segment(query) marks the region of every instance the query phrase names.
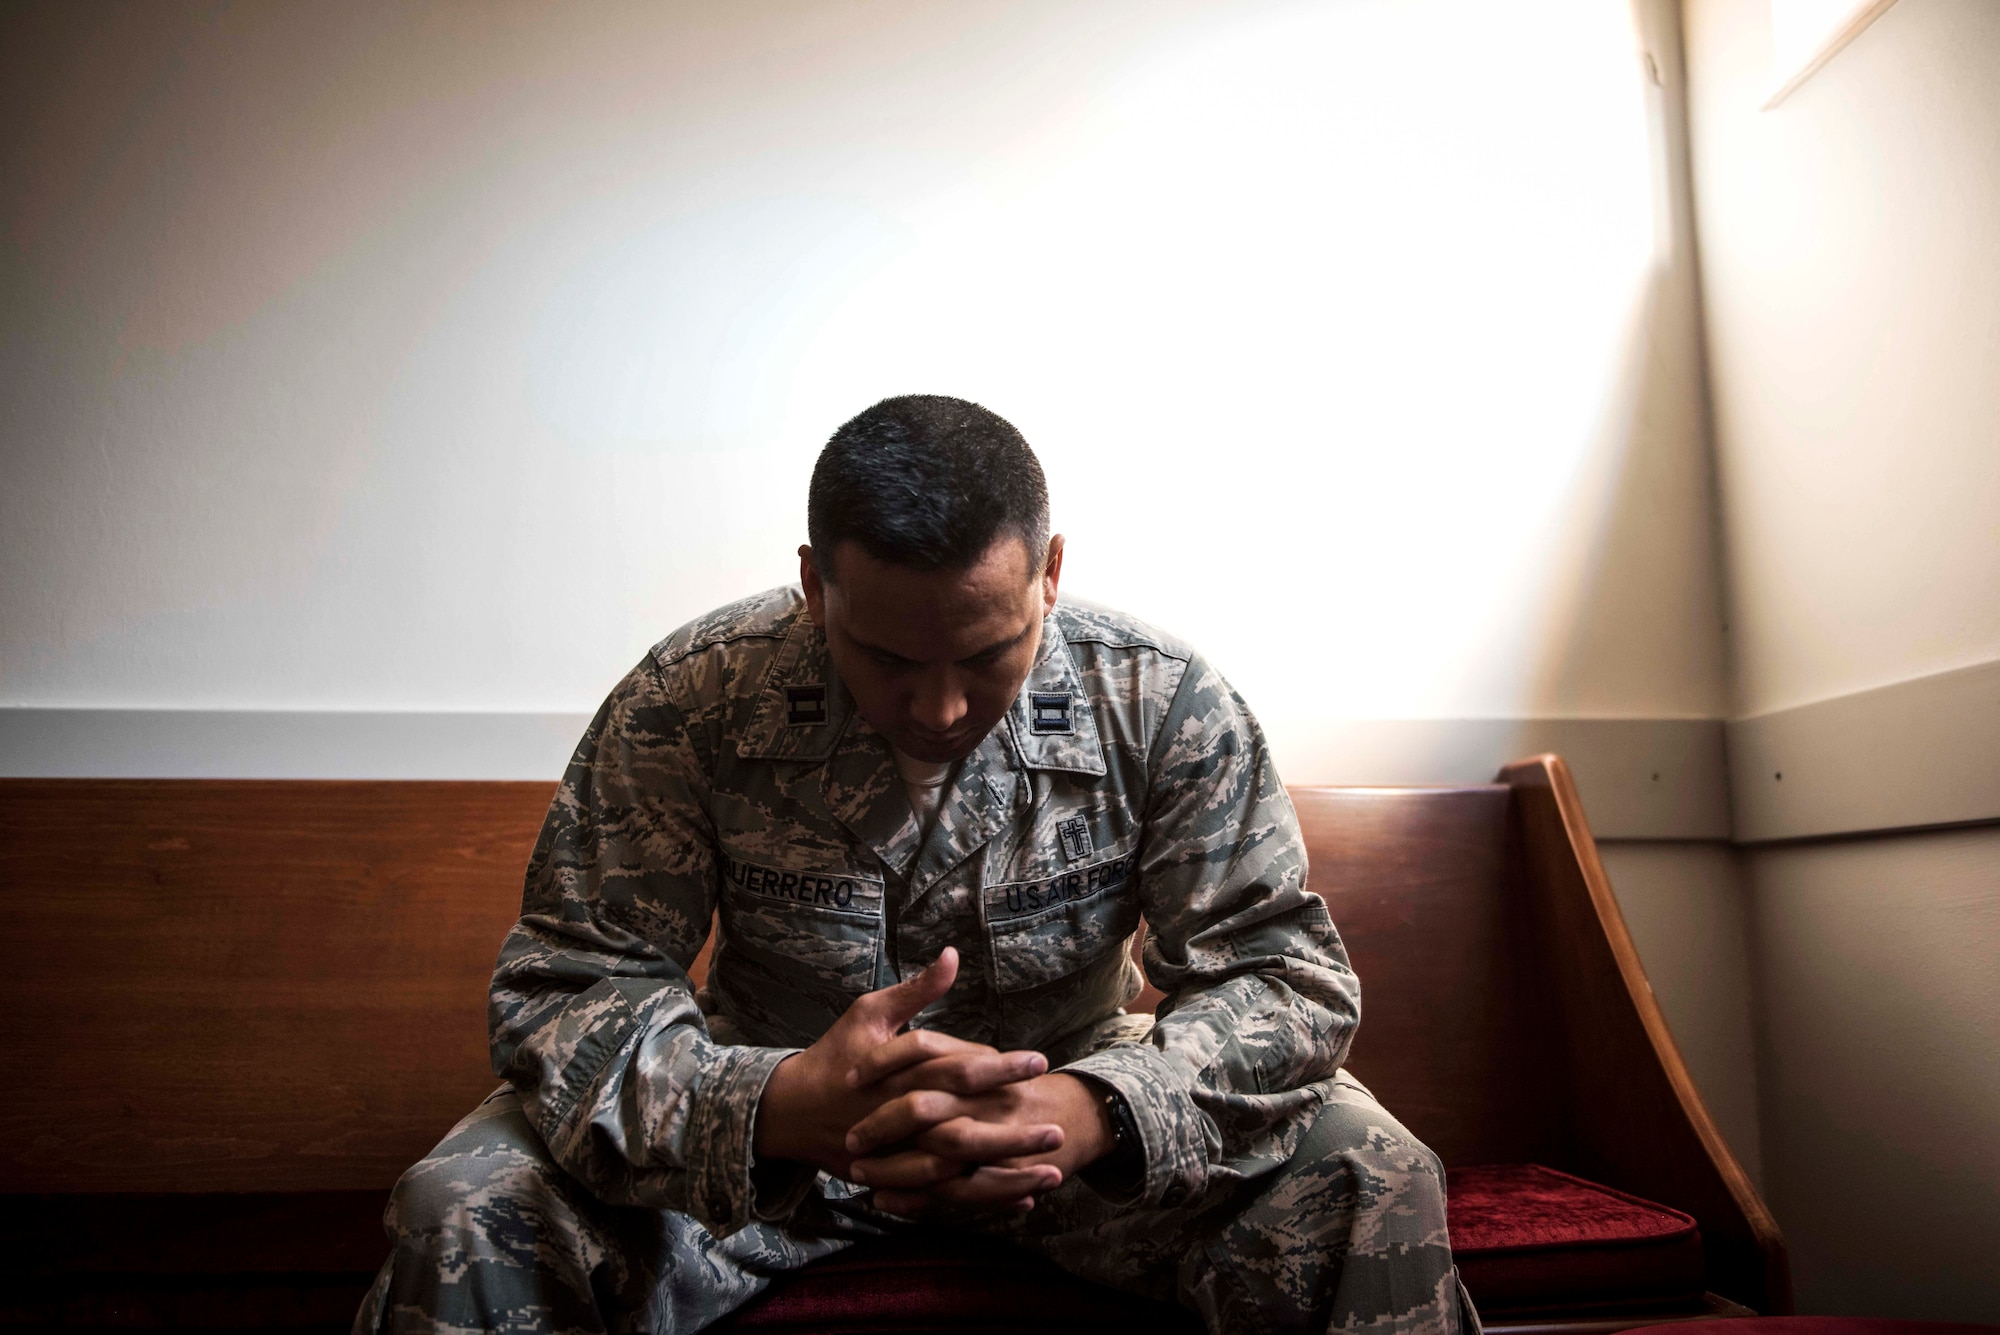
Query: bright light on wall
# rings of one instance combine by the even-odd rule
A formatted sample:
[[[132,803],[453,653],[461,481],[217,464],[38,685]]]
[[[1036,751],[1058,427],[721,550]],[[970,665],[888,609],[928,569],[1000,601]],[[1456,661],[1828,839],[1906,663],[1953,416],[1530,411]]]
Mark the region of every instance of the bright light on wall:
[[[10,594],[12,687],[21,702],[585,710],[654,637],[713,605],[792,576],[812,454],[844,417],[884,394],[925,390],[976,397],[1021,425],[1048,465],[1074,593],[1123,606],[1197,642],[1270,718],[1499,714],[1551,708],[1532,682],[1550,636],[1573,616],[1634,424],[1632,364],[1675,354],[1646,346],[1647,295],[1664,255],[1656,98],[1630,12],[1607,0],[945,5],[882,0],[864,8],[768,5],[521,11],[510,28],[461,10],[369,13],[369,34],[301,44],[288,27],[345,11],[273,8],[191,36],[121,166],[139,203],[36,244],[49,274],[121,253],[128,218],[146,220],[130,290],[47,286],[63,321],[98,320],[118,356],[71,356],[68,417],[14,421],[13,438],[49,442],[48,493],[21,491],[42,584]]]
[[[1658,245],[1643,71],[1628,14],[1599,0],[1532,6],[1432,3],[1332,4],[1227,12],[1129,54],[1094,96],[1028,122],[955,171],[858,179],[855,193],[742,197],[624,240],[578,267],[536,337],[559,346],[534,364],[537,401],[570,440],[612,446],[651,436],[671,450],[815,439],[879,392],[928,389],[979,397],[1023,426],[1050,466],[1075,590],[1143,612],[1210,648],[1268,713],[1505,712],[1546,623],[1550,555],[1577,524],[1577,478],[1605,440],[1608,400]],[[786,496],[754,536],[785,551],[799,507]],[[782,486],[802,484],[804,458],[794,445]]]

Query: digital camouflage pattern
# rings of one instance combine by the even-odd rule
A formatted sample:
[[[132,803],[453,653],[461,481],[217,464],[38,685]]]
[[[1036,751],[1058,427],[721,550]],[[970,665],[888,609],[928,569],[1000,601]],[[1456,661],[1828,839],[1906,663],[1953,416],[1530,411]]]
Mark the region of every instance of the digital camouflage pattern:
[[[1066,1184],[1008,1230],[1010,1238],[1086,1279],[1194,1309],[1211,1332],[1374,1332],[1378,1335],[1478,1335],[1478,1318],[1458,1282],[1447,1237],[1442,1166],[1344,1070],[1327,1083],[1324,1104],[1300,1118],[1305,1127],[1290,1161],[1182,1207],[1126,1208],[1078,1184]]]
[[[399,1182],[386,1219],[395,1250],[356,1320],[355,1331],[644,1331],[675,1335],[700,1329],[758,1295],[778,1275],[880,1233],[913,1228],[935,1237],[937,1221],[914,1225],[869,1209],[866,1192],[826,1177],[784,1224],[756,1223],[719,1238],[685,1213],[602,1203],[552,1161],[512,1090],[503,1086]],[[1311,1121],[1294,1160],[1245,1189],[1179,1208],[1120,1207],[1079,1183],[1064,1184],[1024,1219],[953,1221],[1036,1251],[1086,1279],[1190,1307],[1213,1332],[1368,1332],[1372,1335],[1479,1335],[1478,1321],[1452,1269],[1438,1164],[1344,1071]]]
[[[1359,988],[1321,900],[1305,890],[1306,863],[1294,813],[1249,710],[1192,650],[1122,615],[1063,602],[1046,621],[1038,657],[1013,709],[956,769],[928,832],[913,813],[885,739],[855,713],[795,587],[723,607],[663,640],[606,700],[573,756],[530,863],[521,918],[502,948],[489,1003],[494,1063],[514,1091],[499,1101],[530,1135],[480,1149],[491,1103],[415,1170],[502,1196],[554,1160],[594,1208],[640,1207],[694,1257],[737,1256],[752,1276],[802,1263],[836,1200],[840,1220],[866,1216],[864,1194],[793,1164],[754,1164],[750,1140],[761,1089],[779,1060],[815,1040],[859,995],[914,975],[951,944],[963,957],[956,987],[913,1022],[1001,1048],[1031,1048],[1117,1088],[1135,1112],[1147,1170],[1134,1198],[1113,1203],[1075,1182],[1044,1198],[1019,1241],[1083,1231],[1100,1239],[1061,1265],[1124,1265],[1125,1287],[1138,1286],[1146,1238],[1179,1237],[1220,1200],[1314,1201],[1312,1215],[1263,1232],[1268,1282],[1345,1254],[1341,1275],[1394,1272],[1335,1323],[1398,1331],[1457,1328],[1436,1161],[1339,1070],[1359,1017]],[[393,1258],[378,1293],[414,1329],[434,1300],[387,1301],[410,1265],[478,1272],[481,1243],[436,1243],[443,1225],[396,1228],[399,1254],[431,1234],[427,1261]],[[1157,1018],[1123,1013],[1143,983],[1126,947],[1143,913],[1146,973],[1167,995]],[[1337,1168],[1289,1171],[1309,1131],[1338,1143]],[[715,916],[721,923],[706,986],[698,994],[687,974]],[[710,1320],[753,1292],[716,1280]],[[496,1204],[475,1215],[511,1237],[525,1232]],[[579,1224],[584,1252],[618,1250]],[[1182,1290],[1181,1300],[1221,1313],[1229,1304]]]
[[[605,1204],[552,1162],[512,1090],[502,1086],[399,1182],[384,1220],[395,1249],[356,1319],[354,1331],[507,1332],[693,1331],[749,1300],[777,1274],[848,1246],[835,1227],[820,1239],[795,1238],[774,1225],[754,1224],[720,1239],[683,1212]]]

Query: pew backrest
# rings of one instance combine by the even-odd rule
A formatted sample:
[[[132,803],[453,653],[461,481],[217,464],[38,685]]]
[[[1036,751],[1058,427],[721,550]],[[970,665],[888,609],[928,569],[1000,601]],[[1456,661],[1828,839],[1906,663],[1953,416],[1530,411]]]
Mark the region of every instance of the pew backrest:
[[[0,1105],[0,1193],[328,1192],[384,1189],[490,1089],[484,998],[497,949],[518,910],[521,877],[553,788],[547,783],[141,780],[0,780],[0,879],[9,927],[4,993],[22,1079]],[[1785,1310],[1787,1283],[1776,1227],[1702,1105],[1651,995],[1562,762],[1544,756],[1509,767],[1497,784],[1444,788],[1293,788],[1317,892],[1325,896],[1363,984],[1363,1020],[1349,1066],[1447,1165],[1539,1161],[1678,1206],[1702,1220],[1716,1289],[1764,1311]]]

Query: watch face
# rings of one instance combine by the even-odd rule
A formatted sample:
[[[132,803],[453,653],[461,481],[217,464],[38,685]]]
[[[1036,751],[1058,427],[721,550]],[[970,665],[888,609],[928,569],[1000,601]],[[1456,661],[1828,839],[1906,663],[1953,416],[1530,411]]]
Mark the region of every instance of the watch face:
[[[1105,1095],[1104,1102],[1110,1114],[1113,1127],[1114,1147],[1121,1148],[1136,1141],[1136,1126],[1129,1106],[1115,1090]]]

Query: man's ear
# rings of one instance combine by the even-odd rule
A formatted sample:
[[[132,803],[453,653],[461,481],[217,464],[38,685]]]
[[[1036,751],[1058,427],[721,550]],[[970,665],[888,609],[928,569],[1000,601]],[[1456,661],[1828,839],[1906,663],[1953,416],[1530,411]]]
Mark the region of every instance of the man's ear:
[[[802,545],[797,549],[800,560],[800,583],[806,600],[808,613],[815,624],[824,627],[824,588],[822,579],[813,558],[812,548],[808,545]]]
[[[1045,617],[1052,612],[1056,604],[1064,550],[1064,540],[1062,535],[1056,534],[1050,537],[1047,557],[1042,575],[1042,591]]]

